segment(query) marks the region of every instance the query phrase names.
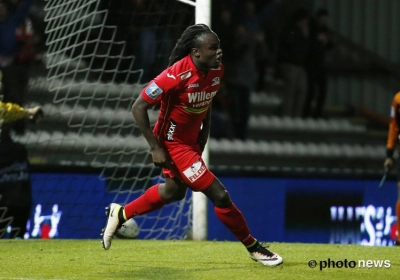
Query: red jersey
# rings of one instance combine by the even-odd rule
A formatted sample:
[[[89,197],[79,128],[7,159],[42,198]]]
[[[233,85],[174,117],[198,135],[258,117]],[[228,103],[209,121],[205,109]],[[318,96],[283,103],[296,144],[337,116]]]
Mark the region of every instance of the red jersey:
[[[220,81],[224,71],[223,65],[215,69],[210,69],[207,74],[199,71],[194,64],[189,54],[165,70],[148,84],[141,93],[144,100],[153,105],[161,102],[160,112],[155,126],[153,132],[160,141],[166,141],[182,143],[188,145],[195,145],[197,141],[201,126],[213,99],[220,87]]]

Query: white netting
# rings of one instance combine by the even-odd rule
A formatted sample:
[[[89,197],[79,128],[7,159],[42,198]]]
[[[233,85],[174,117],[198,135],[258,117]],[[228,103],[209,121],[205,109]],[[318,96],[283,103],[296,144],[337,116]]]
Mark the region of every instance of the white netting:
[[[47,115],[47,119],[40,128],[24,136],[21,140],[27,144],[34,163],[72,167],[94,167],[99,171],[101,180],[106,180],[106,190],[99,188],[98,192],[105,192],[112,195],[114,202],[125,204],[139,196],[149,187],[161,181],[160,170],[154,168],[146,141],[141,135],[130,112],[131,106],[146,82],[158,72],[167,66],[167,59],[178,36],[188,24],[194,24],[194,8],[176,1],[162,1],[152,0],[144,1],[52,0],[46,2],[45,10],[46,36],[46,77],[37,77],[31,81],[30,90],[35,96],[37,102],[41,102]],[[185,200],[167,206],[163,209],[136,219],[141,231],[140,238],[155,238],[178,239],[184,238],[191,224],[191,196],[189,192]],[[149,111],[152,124],[156,120],[157,110]],[[93,215],[104,215],[102,212]]]

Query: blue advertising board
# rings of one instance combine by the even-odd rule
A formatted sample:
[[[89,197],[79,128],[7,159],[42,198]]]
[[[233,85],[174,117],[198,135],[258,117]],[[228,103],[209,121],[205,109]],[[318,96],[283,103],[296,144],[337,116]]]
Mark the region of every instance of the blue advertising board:
[[[395,181],[387,181],[383,189],[378,189],[379,182],[375,180],[352,180],[273,178],[248,178],[224,177],[221,180],[228,190],[233,201],[244,214],[252,234],[260,240],[283,242],[330,243],[376,245],[392,245],[397,231],[395,212],[395,207],[397,196],[397,185]],[[214,215],[213,206],[209,205],[208,217],[209,225],[208,239],[213,240],[235,240],[231,233],[224,227]]]
[[[32,173],[31,177],[33,205],[31,218],[28,222],[26,238],[54,238],[77,239],[100,239],[101,230],[106,224],[105,207],[112,202],[121,203],[132,201],[139,196],[140,192],[131,193],[132,182],[128,180],[123,188],[118,181],[118,188],[113,187],[113,182],[96,174],[66,173]],[[189,215],[183,215],[177,219],[167,219],[168,216],[177,216],[178,210],[188,214],[189,203],[182,203],[178,205],[167,205],[162,210],[136,217],[135,221],[145,230],[141,230],[138,238],[153,239],[176,239],[187,231]],[[135,184],[139,188],[145,188],[149,185]],[[151,186],[157,182],[149,182]],[[170,229],[162,231],[162,227]]]
[[[396,181],[387,181],[383,189],[378,189],[378,180],[354,180],[320,179],[219,177],[228,190],[234,202],[244,215],[252,233],[257,238],[264,241],[291,242],[358,244],[373,245],[392,245],[397,230],[395,212],[395,206],[397,195]],[[115,193],[107,191],[106,181],[96,174],[44,173],[31,173],[33,201],[32,217],[28,225],[29,238],[100,238],[100,231],[105,222],[104,209],[115,197]],[[216,217],[211,203],[209,203],[208,216],[208,240],[236,240],[233,236]],[[138,238],[156,238],[163,239],[160,235],[156,236],[146,235]],[[167,211],[162,215],[176,215]],[[129,201],[135,198],[129,196]],[[122,194],[121,200],[125,200]]]

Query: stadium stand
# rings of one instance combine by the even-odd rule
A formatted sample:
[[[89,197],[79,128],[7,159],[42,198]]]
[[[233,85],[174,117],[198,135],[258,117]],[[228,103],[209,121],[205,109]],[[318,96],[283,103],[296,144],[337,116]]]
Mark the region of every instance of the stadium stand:
[[[235,169],[239,170],[272,171],[345,172],[372,173],[381,165],[384,148],[381,137],[371,137],[366,126],[361,124],[354,124],[348,119],[343,118],[329,119],[307,119],[280,117],[273,112],[279,112],[280,100],[275,93],[254,94],[251,100],[254,111],[249,121],[249,140],[210,139],[210,167],[219,170]],[[131,103],[143,87],[138,85],[77,83],[75,88],[68,90],[76,90],[80,101],[58,99],[63,101],[59,104],[53,102],[53,93],[45,90],[43,76],[31,80],[30,95],[37,103],[42,104],[48,119],[40,126],[29,126],[29,132],[18,139],[26,144],[34,161],[41,164],[89,166],[107,159],[111,164],[129,165],[132,159],[132,151],[136,150],[135,159],[152,164],[146,156],[147,145],[144,139],[136,129],[132,129],[131,125],[134,120],[130,112],[126,110],[126,103]],[[122,108],[116,109],[102,105],[105,96],[114,105],[118,96]],[[124,146],[124,154],[111,154],[113,148]],[[118,134],[108,132],[111,126],[120,126]],[[156,120],[157,112],[153,110],[149,117],[153,124]],[[95,124],[97,128],[95,133],[91,133]],[[96,91],[95,99],[92,92]],[[90,103],[90,108],[84,105]],[[62,91],[57,92],[62,95]]]
[[[75,70],[88,68],[84,60],[69,59],[64,57],[57,58],[51,57],[55,61],[59,61],[57,68],[61,72],[76,71],[73,87],[66,79],[52,79],[50,87],[46,79],[47,71],[44,67],[47,55],[43,55],[43,64],[37,64],[29,86],[28,104],[41,104],[47,116],[40,126],[28,126],[28,132],[23,136],[16,136],[17,140],[27,145],[33,164],[91,166],[106,160],[112,165],[129,165],[133,159],[151,164],[149,156],[145,154],[147,145],[137,129],[132,126],[134,120],[128,109],[144,85],[135,84],[96,82],[90,82],[90,78],[83,81],[83,72]],[[380,173],[385,152],[385,135],[372,133],[365,123],[355,123],[345,116],[339,115],[326,119],[307,119],[280,117],[281,99],[279,89],[274,88],[268,91],[254,93],[251,97],[252,114],[249,123],[249,136],[247,141],[223,139],[210,139],[210,164],[212,169],[217,170],[232,169],[236,170],[275,171],[283,170],[292,171],[363,173]],[[124,147],[122,152],[113,153],[113,147]],[[151,120],[154,124],[157,114],[154,110],[151,115]],[[52,92],[49,88],[57,88],[57,92]],[[111,131],[110,127],[118,128]]]

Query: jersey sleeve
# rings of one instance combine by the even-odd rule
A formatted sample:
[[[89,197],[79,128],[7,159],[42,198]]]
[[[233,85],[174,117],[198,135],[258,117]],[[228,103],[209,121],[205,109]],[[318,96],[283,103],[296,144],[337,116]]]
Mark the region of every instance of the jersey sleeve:
[[[392,103],[390,115],[389,127],[387,140],[387,144],[386,146],[387,150],[386,152],[388,157],[392,157],[398,140],[399,130],[397,119],[399,114],[398,109],[399,111],[400,99],[400,92],[395,95],[395,96]]]
[[[0,102],[0,120],[5,123],[8,122],[12,122],[16,120],[24,118],[25,114],[24,109],[20,106],[16,104]]]
[[[142,90],[141,94],[143,99],[147,102],[152,105],[158,104],[162,99],[162,98],[176,90],[179,85],[177,79],[176,75],[171,72],[170,69],[164,71],[154,79]]]

